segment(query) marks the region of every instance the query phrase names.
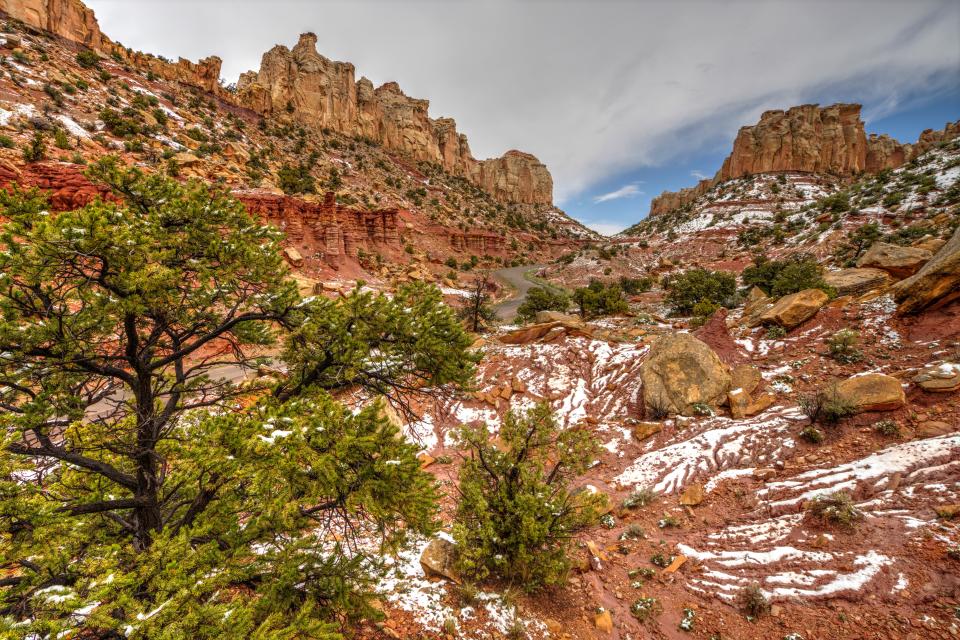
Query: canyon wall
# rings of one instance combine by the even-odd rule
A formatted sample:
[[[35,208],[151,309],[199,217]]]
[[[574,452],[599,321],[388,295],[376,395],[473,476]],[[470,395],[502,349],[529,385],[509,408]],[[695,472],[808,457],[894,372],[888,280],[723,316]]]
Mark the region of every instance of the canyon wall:
[[[714,178],[702,181],[694,187],[674,192],[665,192],[651,201],[650,216],[659,215],[691,203],[718,183],[751,174],[783,172],[787,171],[831,174],[845,179],[864,172],[871,173],[899,167],[943,141],[960,136],[960,122],[948,123],[942,131],[925,130],[915,144],[903,144],[885,135],[866,135],[861,115],[861,104],[836,104],[822,108],[817,105],[801,105],[789,109],[764,112],[756,125],[741,128],[734,142],[732,151]]]
[[[108,51],[112,43],[101,32],[93,11],[88,8],[79,0],[0,0],[0,10],[12,17],[35,29],[49,32],[68,40],[99,51]]]
[[[344,134],[368,137],[388,149],[414,159],[438,164],[447,172],[466,177],[502,202],[533,204],[552,204],[552,179],[546,167],[532,154],[511,151],[500,158],[478,161],[472,155],[465,135],[457,131],[455,121],[449,118],[433,119],[428,115],[429,101],[406,96],[397,83],[389,82],[377,88],[365,77],[355,80],[355,67],[350,63],[331,61],[316,51],[317,35],[305,32],[292,50],[279,44],[263,55],[259,72],[242,73],[238,86],[238,97],[241,104],[263,115],[290,118],[307,126],[330,129]]]

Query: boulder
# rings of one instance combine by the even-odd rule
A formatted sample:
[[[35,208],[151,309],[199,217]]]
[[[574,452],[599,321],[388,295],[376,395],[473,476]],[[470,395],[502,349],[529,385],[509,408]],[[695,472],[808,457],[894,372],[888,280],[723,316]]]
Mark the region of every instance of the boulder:
[[[594,620],[596,628],[601,632],[609,634],[613,632],[613,622],[609,610],[600,607],[595,614],[595,620]]]
[[[857,262],[857,267],[876,268],[883,270],[899,280],[910,276],[917,272],[932,257],[932,253],[924,249],[912,247],[907,247],[881,242],[875,242]]]
[[[731,373],[731,387],[735,389],[740,389],[747,394],[752,394],[758,387],[762,379],[761,372],[756,366],[744,364],[734,367]]]
[[[916,384],[926,391],[935,392],[951,392],[960,390],[960,364],[944,362],[935,364],[928,365],[921,370],[913,379]]]
[[[827,284],[835,289],[840,296],[858,296],[875,289],[881,289],[890,285],[892,280],[889,274],[884,270],[872,268],[849,268],[824,274],[824,279]]]
[[[754,286],[750,291],[747,298],[742,316],[744,325],[754,327],[760,324],[762,315],[773,306],[774,301],[768,296],[758,287]]]
[[[461,580],[455,568],[456,558],[456,544],[447,537],[440,535],[432,539],[423,550],[420,559],[421,566],[426,574],[440,576],[459,584]]]
[[[661,336],[654,344],[648,356],[641,366],[640,374],[643,385],[643,398],[646,407],[662,406],[670,412],[691,415],[693,405],[702,403],[716,407],[725,402],[731,378],[727,368],[716,354],[705,344],[690,334],[680,333]]]
[[[955,430],[954,426],[946,422],[929,420],[920,423],[915,430],[916,437],[921,438],[926,438],[935,437],[951,433]]]
[[[941,306],[960,297],[960,226],[950,239],[917,273],[893,286],[894,299],[899,303],[898,312],[902,314],[918,313],[924,309]]]
[[[638,423],[633,427],[632,432],[633,437],[638,441],[642,441],[662,431],[662,424],[658,422],[643,421]]]
[[[696,506],[702,503],[705,498],[705,490],[703,485],[699,484],[693,484],[685,488],[679,499],[679,504],[685,506]]]
[[[774,403],[775,396],[769,392],[765,392],[753,397],[741,389],[737,388],[732,390],[728,393],[728,401],[733,419],[741,419],[756,415],[768,408]]]
[[[946,244],[946,240],[941,238],[931,238],[927,237],[913,243],[911,246],[917,248],[926,250],[933,254],[937,252]]]
[[[904,406],[906,400],[904,391],[898,379],[888,375],[877,373],[869,373],[853,376],[839,383],[837,390],[838,395],[841,400],[853,406],[857,413],[871,411],[885,411],[894,410]]]
[[[576,335],[592,337],[592,330],[582,322],[558,322],[535,323],[499,336],[499,341],[504,344],[517,345],[527,344],[541,340],[552,341],[564,335]]]
[[[283,249],[283,256],[293,267],[301,267],[303,264],[303,257],[295,247],[287,247]]]
[[[791,329],[801,324],[815,315],[829,300],[829,296],[820,289],[808,289],[782,297],[759,317],[761,322],[777,324],[787,329]]]

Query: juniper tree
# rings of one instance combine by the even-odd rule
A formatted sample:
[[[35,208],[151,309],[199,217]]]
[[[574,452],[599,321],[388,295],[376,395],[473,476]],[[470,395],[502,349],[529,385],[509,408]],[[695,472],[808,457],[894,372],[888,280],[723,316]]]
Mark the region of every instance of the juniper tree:
[[[370,613],[365,596],[380,553],[399,543],[408,531],[432,532],[437,499],[433,483],[375,401],[354,415],[328,393],[355,387],[403,404],[406,390],[429,393],[468,383],[476,358],[464,350],[469,341],[436,290],[410,289],[393,298],[357,293],[341,301],[301,300],[279,254],[279,232],[256,221],[230,196],[193,181],[182,184],[104,160],[90,169],[90,177],[110,188],[113,199],[53,215],[37,191],[0,192],[0,214],[7,220],[0,239],[0,446],[0,631],[48,637],[76,627],[81,637],[333,637],[349,621]],[[230,381],[261,362],[283,337],[291,376],[285,384],[235,385]]]
[[[585,471],[598,452],[598,445],[590,432],[579,428],[560,430],[548,405],[544,403],[521,415],[511,412],[506,416],[495,443],[487,425],[465,426],[458,433],[458,444],[465,452],[460,471],[458,489],[460,497],[456,510],[453,535],[458,544],[458,565],[463,574],[482,580],[490,575],[518,582],[526,590],[563,583],[570,565],[568,554],[572,538],[576,531],[596,521],[603,495],[586,491],[571,493],[570,482]]]

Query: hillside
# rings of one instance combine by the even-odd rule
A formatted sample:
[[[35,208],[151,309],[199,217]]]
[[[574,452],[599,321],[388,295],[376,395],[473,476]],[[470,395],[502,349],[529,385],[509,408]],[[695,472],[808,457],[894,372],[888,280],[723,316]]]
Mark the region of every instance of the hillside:
[[[465,137],[456,132],[451,119],[430,120],[426,101],[406,98],[395,84],[384,85],[362,103],[316,102],[316,86],[330,83],[324,72],[341,74],[350,99],[364,100],[368,80],[352,81],[353,65],[328,61],[314,50],[316,36],[304,35],[292,52],[279,46],[264,55],[264,67],[254,81],[246,76],[239,89],[219,85],[219,59],[173,63],[121,47],[101,33],[92,14],[78,2],[49,1],[34,11],[25,3],[8,3],[6,10],[30,22],[6,19],[2,36],[3,76],[0,80],[0,124],[5,132],[0,153],[6,179],[54,190],[54,204],[77,205],[92,193],[81,176],[85,162],[107,153],[120,155],[125,161],[182,178],[195,177],[220,184],[242,196],[249,207],[289,231],[290,244],[303,257],[302,271],[329,278],[334,271],[391,281],[411,270],[434,277],[449,276],[447,263],[495,266],[538,261],[560,253],[565,247],[597,236],[552,205],[552,182],[545,167],[528,154],[511,150],[503,158],[480,162],[470,156]],[[282,79],[270,75],[280,59],[301,69]],[[27,160],[22,150],[35,143],[44,150]],[[263,103],[264,91],[283,103],[283,109]],[[450,140],[456,140],[458,152],[451,157]]]

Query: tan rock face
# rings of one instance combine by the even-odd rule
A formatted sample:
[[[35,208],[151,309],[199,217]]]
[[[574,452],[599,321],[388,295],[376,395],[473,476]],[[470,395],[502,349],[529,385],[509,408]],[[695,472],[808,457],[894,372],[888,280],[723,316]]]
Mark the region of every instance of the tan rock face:
[[[874,411],[887,411],[896,409],[903,406],[906,401],[904,391],[899,380],[891,376],[877,373],[870,373],[849,378],[839,383],[837,387],[837,393],[842,400],[854,406],[857,412]]]
[[[915,274],[893,286],[894,299],[899,303],[898,312],[904,314],[917,313],[927,308],[943,305],[960,297],[960,228],[957,228],[950,240]]]
[[[860,115],[861,106],[857,104],[836,104],[826,107],[808,104],[781,110],[766,111],[756,125],[741,128],[734,142],[733,149],[714,178],[701,181],[694,187],[674,192],[664,192],[651,202],[650,216],[654,216],[676,209],[694,201],[718,183],[750,174],[788,171],[822,173],[848,177],[860,172],[876,173],[884,169],[899,167],[943,141],[960,136],[960,121],[947,124],[943,130],[925,130],[915,144],[905,144],[886,136],[866,135]]]
[[[880,269],[872,268],[850,268],[833,272],[829,272],[824,275],[825,282],[836,290],[839,296],[854,295],[861,295],[875,289],[886,288],[892,281],[888,273]]]
[[[356,82],[354,65],[348,63],[332,61],[319,54],[316,49],[317,36],[306,32],[292,50],[280,44],[264,54],[259,72],[249,72],[242,75],[238,84],[238,96],[242,104],[262,114],[290,117],[306,125],[331,129],[345,134],[364,136],[411,158],[439,164],[448,172],[466,177],[502,202],[549,205],[552,201],[552,178],[546,167],[530,154],[512,150],[500,158],[479,162],[473,158],[465,135],[457,132],[455,120],[449,118],[431,119],[428,114],[429,101],[410,97],[404,94],[397,83],[389,82],[377,88],[365,77]]]
[[[69,40],[97,50],[105,50],[111,43],[101,32],[93,11],[86,7],[81,0],[0,0],[0,10],[32,27],[49,32]]]
[[[456,544],[447,539],[442,537],[434,537],[427,545],[421,554],[420,563],[426,575],[434,575],[447,578],[457,583],[461,580],[456,568]]]
[[[662,405],[672,413],[691,415],[693,404],[702,403],[716,407],[723,403],[730,388],[731,376],[723,362],[706,344],[689,334],[674,334],[663,336],[657,340],[641,367],[641,376],[644,402],[647,407]]]
[[[881,242],[875,242],[857,262],[857,267],[871,267],[883,270],[899,280],[913,275],[932,257],[932,253],[922,248],[907,247]]]
[[[820,289],[809,289],[782,297],[771,307],[760,316],[760,322],[777,324],[787,329],[791,329],[799,325],[815,315],[829,300],[829,296]]]
[[[912,380],[926,391],[933,392],[940,392],[944,393],[960,390],[960,364],[943,362],[929,365],[923,368]]]

